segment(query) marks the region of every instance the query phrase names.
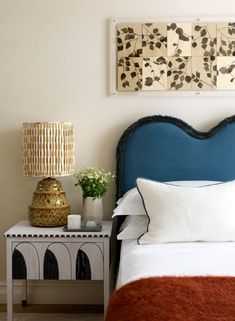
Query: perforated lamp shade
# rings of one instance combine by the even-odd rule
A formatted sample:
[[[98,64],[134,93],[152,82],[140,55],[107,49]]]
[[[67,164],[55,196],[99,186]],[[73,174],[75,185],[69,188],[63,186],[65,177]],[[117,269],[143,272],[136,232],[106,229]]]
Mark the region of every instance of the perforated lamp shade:
[[[65,225],[67,221],[67,216],[70,212],[70,207],[67,202],[61,183],[53,177],[72,175],[75,162],[74,149],[74,132],[72,124],[68,122],[36,122],[32,123],[23,123],[22,151],[23,153],[23,171],[25,176],[47,177],[38,183],[37,188],[34,194],[32,203],[29,207],[29,219],[32,225],[39,226],[56,226]]]
[[[74,160],[74,132],[72,124],[67,122],[45,122],[43,123],[37,122],[35,123],[23,123],[23,168],[25,176],[37,176],[41,177],[46,176],[64,176],[73,174]]]

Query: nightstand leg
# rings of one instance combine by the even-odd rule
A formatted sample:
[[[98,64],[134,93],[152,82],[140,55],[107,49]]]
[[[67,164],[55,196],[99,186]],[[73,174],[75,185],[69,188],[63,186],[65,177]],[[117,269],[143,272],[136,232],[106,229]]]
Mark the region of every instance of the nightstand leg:
[[[22,307],[27,307],[27,279],[26,279],[24,280],[23,281],[23,292],[22,303]]]
[[[11,246],[12,244],[10,240],[8,238],[7,243],[7,321],[12,321],[13,319],[13,288],[12,271],[12,251]]]
[[[105,314],[108,306],[108,305],[110,293],[110,280],[109,265],[110,261],[109,260],[109,239],[107,239],[104,243],[104,310]]]

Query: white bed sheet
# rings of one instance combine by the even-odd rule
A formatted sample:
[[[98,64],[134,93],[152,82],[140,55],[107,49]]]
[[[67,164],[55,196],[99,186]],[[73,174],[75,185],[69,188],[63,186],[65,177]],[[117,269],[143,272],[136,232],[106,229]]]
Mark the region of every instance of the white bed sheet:
[[[235,242],[204,242],[182,243],[168,243],[158,244],[138,245],[136,240],[124,240],[122,242],[118,278],[116,288],[119,288],[127,283],[140,278],[152,276],[203,276],[207,275],[222,276],[235,276]]]

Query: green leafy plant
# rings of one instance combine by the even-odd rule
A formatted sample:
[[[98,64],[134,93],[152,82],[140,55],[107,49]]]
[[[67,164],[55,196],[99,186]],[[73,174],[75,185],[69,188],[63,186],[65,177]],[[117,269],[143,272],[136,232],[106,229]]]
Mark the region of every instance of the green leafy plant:
[[[106,192],[108,188],[109,185],[115,177],[111,172],[106,172],[97,168],[93,167],[85,167],[75,174],[74,175],[76,181],[75,186],[80,186],[82,189],[84,198],[87,197],[99,198],[103,196]]]

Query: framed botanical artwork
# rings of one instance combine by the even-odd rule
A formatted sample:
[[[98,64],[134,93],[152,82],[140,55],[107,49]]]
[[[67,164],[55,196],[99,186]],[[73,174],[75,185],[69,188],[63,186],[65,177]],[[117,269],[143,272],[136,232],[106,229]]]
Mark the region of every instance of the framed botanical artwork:
[[[112,93],[146,92],[167,93],[178,92],[195,93],[199,94],[203,92],[219,92],[224,91],[229,92],[235,92],[235,18],[225,19],[208,19],[203,19],[135,19],[113,19],[112,23],[113,33],[113,38],[111,51],[112,57]]]

